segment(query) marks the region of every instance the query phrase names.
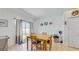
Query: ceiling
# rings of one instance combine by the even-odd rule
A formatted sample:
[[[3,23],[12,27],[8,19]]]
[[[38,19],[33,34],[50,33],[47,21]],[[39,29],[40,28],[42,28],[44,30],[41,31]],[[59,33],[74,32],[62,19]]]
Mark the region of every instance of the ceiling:
[[[27,12],[32,15],[36,17],[37,18],[45,17],[50,16],[59,16],[63,15],[64,12],[70,9],[68,8],[23,8],[24,11]]]

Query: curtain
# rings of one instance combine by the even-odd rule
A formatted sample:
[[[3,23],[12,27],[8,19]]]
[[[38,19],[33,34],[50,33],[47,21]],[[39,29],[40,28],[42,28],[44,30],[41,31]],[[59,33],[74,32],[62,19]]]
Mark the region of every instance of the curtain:
[[[16,43],[20,44],[20,20],[16,20]]]

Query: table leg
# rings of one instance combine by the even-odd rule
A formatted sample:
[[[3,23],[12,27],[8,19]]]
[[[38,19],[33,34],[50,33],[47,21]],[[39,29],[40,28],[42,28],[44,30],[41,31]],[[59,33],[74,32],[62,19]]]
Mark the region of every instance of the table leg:
[[[28,50],[28,36],[27,38],[27,52]]]
[[[50,52],[52,48],[52,38],[50,38]]]
[[[47,51],[47,39],[45,42],[45,51]]]

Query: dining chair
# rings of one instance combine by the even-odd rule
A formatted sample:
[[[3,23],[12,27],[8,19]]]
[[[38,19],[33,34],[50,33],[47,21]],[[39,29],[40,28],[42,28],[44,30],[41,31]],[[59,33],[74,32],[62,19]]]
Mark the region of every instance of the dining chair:
[[[31,35],[31,50],[36,50],[36,43],[37,45],[36,38],[36,34],[35,33],[31,33],[30,37]]]
[[[31,50],[32,50],[36,49],[34,50],[37,50],[39,45],[41,45],[41,41],[39,40],[37,40],[36,35],[35,33],[31,33],[30,37],[31,35]],[[34,49],[33,49],[33,48],[34,48]]]
[[[52,35],[50,35],[50,37],[48,41],[47,40],[47,44],[50,46],[48,46],[50,51],[52,47]]]
[[[42,32],[42,35],[47,35],[47,32]]]
[[[49,40],[47,42],[47,49],[48,47],[50,51],[52,47],[52,34],[51,33],[43,32],[42,33],[43,35],[47,35],[50,36]],[[44,41],[43,43],[44,48],[45,46]]]

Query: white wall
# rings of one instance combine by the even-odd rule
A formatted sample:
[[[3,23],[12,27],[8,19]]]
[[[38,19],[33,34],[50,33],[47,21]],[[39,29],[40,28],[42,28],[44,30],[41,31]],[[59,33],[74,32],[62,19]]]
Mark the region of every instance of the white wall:
[[[35,32],[38,33],[46,32],[50,33],[54,34],[52,33],[58,34],[58,31],[62,30],[64,33],[64,22],[63,15],[58,16],[56,17],[57,16],[52,17],[54,16],[50,17],[42,18],[36,21],[35,22],[34,26],[35,28]],[[52,22],[54,24],[51,25],[44,26],[46,25],[43,26],[40,26],[40,23],[44,23],[45,22]]]
[[[8,21],[8,27],[0,27],[0,36],[3,36],[8,35],[10,38],[8,42],[8,45],[9,47],[15,44],[15,40],[16,36],[15,37],[16,33],[15,34],[16,31],[16,23],[14,19],[12,18],[17,17],[18,17],[24,20],[29,20],[27,21],[34,22],[32,20],[26,19],[29,17],[27,17],[22,14],[17,12],[12,9],[0,9],[0,19],[7,19]]]

